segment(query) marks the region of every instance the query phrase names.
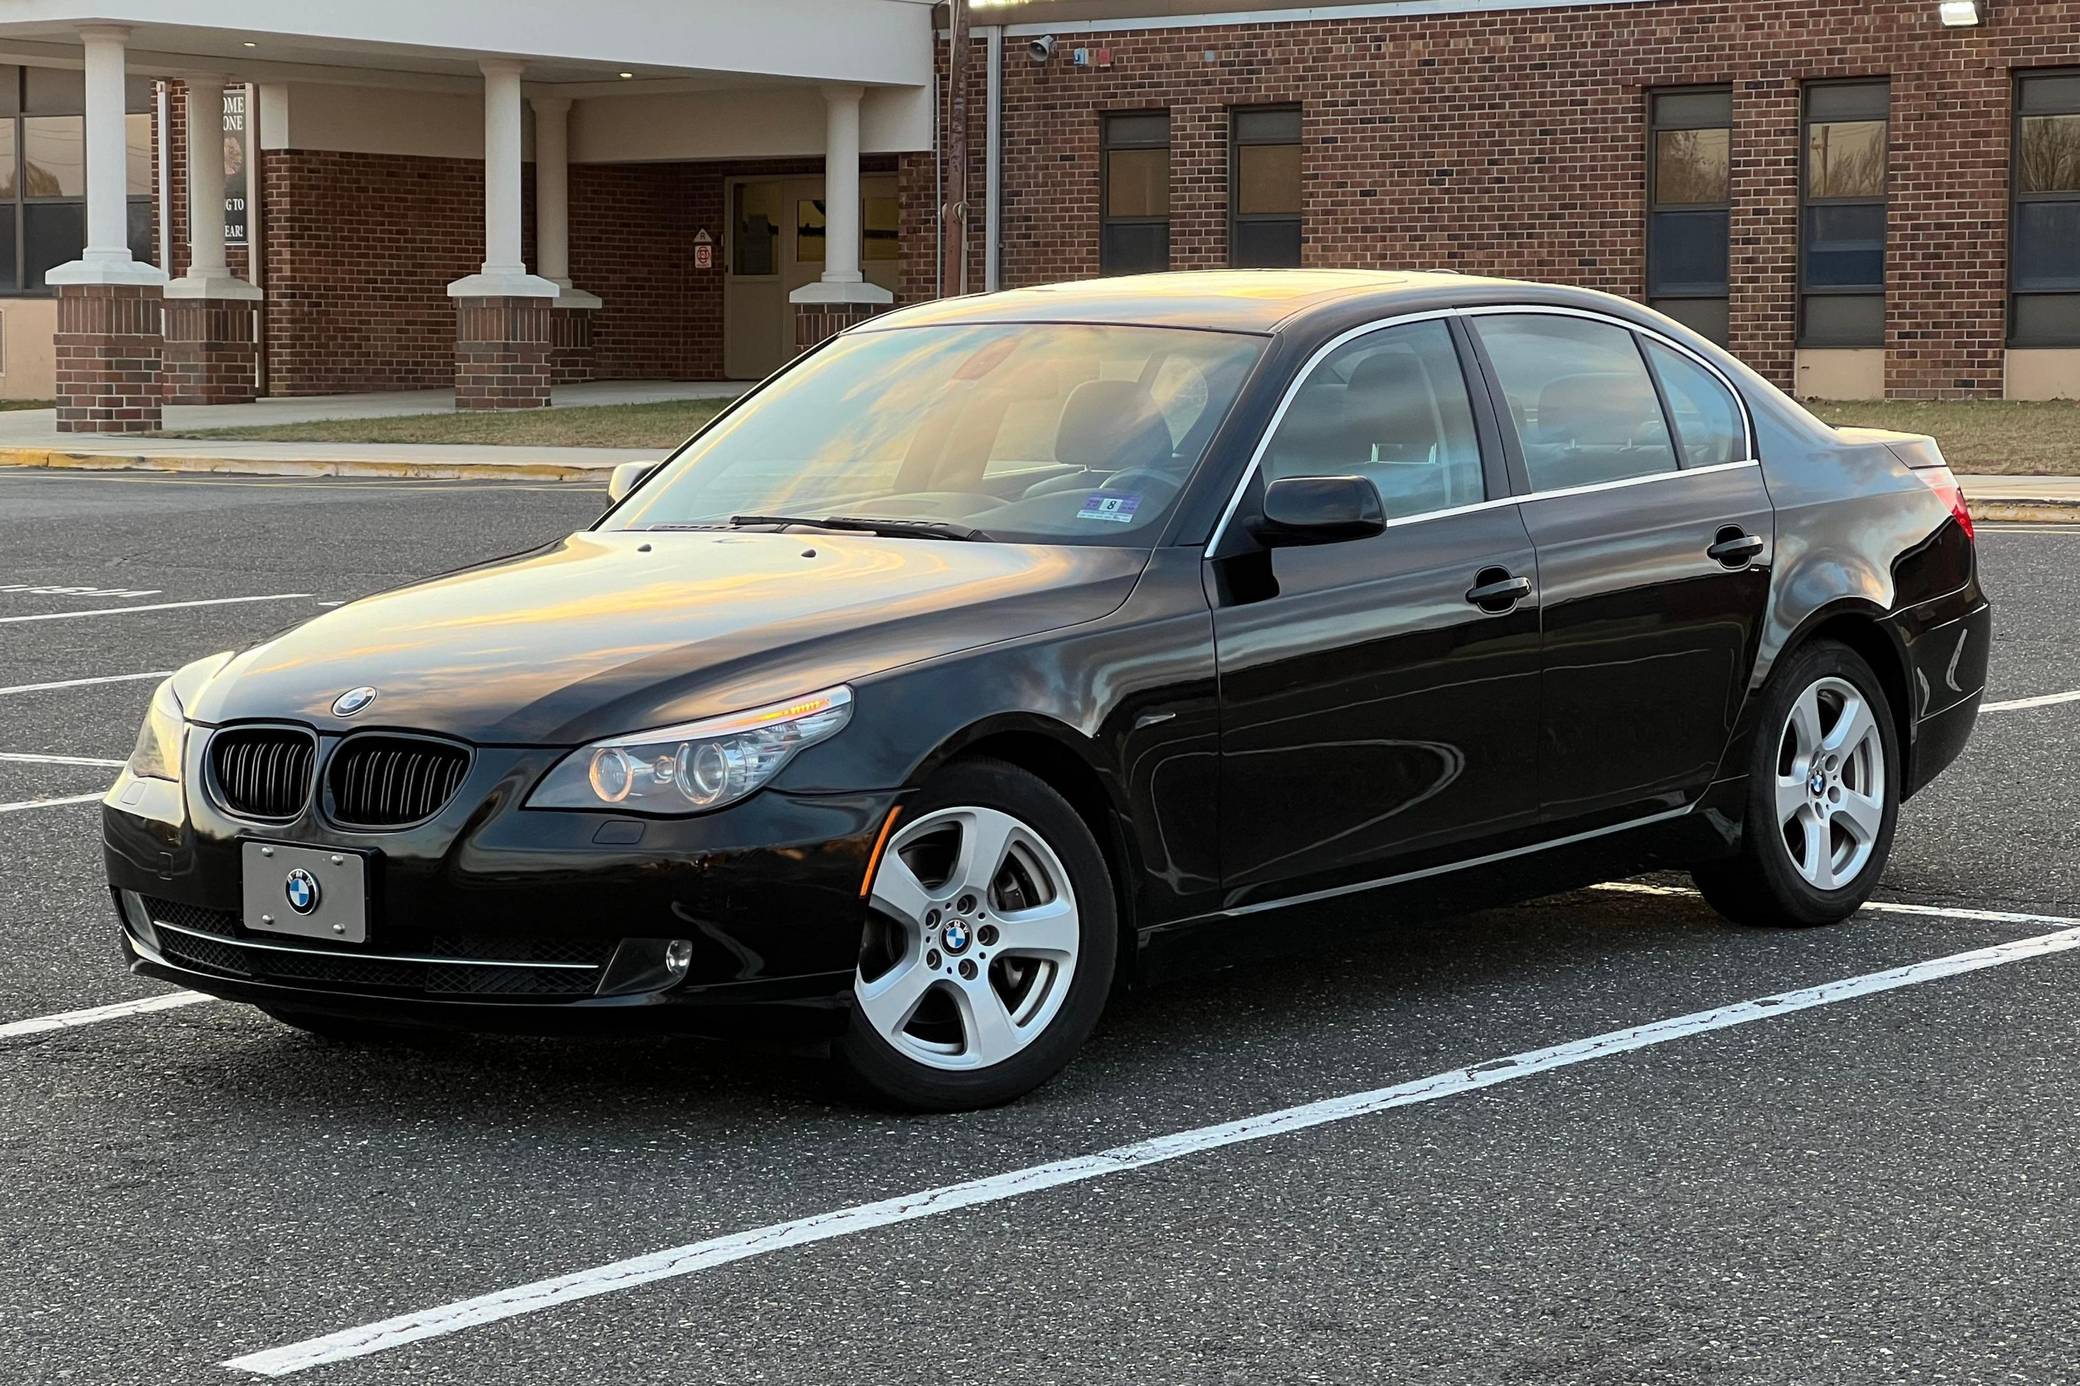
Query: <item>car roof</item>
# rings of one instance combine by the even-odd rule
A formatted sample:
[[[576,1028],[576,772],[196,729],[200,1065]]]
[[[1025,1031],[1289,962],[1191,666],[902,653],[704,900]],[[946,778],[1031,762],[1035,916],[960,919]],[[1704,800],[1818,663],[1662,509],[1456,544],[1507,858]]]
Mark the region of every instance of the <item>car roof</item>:
[[[1319,315],[1342,316],[1355,308],[1387,314],[1473,300],[1572,303],[1584,297],[1581,292],[1515,281],[1468,276],[1446,271],[1416,272],[1313,269],[1268,269],[1171,272],[1094,279],[935,300],[876,317],[855,331],[962,322],[1096,322],[1272,333]]]

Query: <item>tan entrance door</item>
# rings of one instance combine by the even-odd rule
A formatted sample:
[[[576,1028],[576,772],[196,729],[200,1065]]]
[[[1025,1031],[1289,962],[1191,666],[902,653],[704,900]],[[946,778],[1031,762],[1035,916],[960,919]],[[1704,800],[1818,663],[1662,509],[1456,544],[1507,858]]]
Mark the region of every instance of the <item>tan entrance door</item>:
[[[730,379],[759,379],[775,370],[793,356],[794,331],[789,292],[818,279],[823,271],[823,180],[819,177],[732,179],[728,185],[729,215],[725,286],[724,372]],[[862,178],[863,269],[867,280],[895,292],[900,268],[895,176],[869,175]]]

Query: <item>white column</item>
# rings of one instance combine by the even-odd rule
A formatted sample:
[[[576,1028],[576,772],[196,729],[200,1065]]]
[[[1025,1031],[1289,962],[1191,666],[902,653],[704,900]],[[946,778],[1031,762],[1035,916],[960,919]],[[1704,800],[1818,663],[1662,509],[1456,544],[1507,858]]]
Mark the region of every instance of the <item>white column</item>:
[[[192,262],[187,274],[167,284],[168,297],[234,299],[259,299],[262,293],[254,286],[233,276],[228,267],[223,234],[225,175],[222,128],[225,80],[222,76],[190,76],[185,79],[187,109],[188,221]]]
[[[535,116],[536,219],[539,274],[559,286],[559,307],[596,308],[602,305],[597,297],[573,287],[569,266],[568,122],[572,101],[569,97],[535,96],[530,100]]]
[[[87,186],[87,241],[81,259],[53,268],[45,278],[52,284],[126,283],[131,284],[164,284],[165,276],[159,268],[133,261],[128,246],[125,44],[130,30],[118,25],[88,25],[80,29],[84,49],[85,147]]]
[[[859,172],[861,86],[824,86],[827,122],[825,180],[825,270],[820,278],[829,283],[862,283]]]
[[[547,279],[529,274],[522,255],[522,64],[516,61],[485,59],[478,64],[484,76],[485,224],[485,256],[480,273],[449,284],[450,297],[556,297],[557,286]]]
[[[860,107],[864,89],[857,85],[828,85],[822,88],[826,109],[826,144],[824,185],[825,269],[818,282],[792,292],[789,300],[796,303],[851,303],[884,304],[893,301],[888,289],[865,282],[862,270],[860,183]]]

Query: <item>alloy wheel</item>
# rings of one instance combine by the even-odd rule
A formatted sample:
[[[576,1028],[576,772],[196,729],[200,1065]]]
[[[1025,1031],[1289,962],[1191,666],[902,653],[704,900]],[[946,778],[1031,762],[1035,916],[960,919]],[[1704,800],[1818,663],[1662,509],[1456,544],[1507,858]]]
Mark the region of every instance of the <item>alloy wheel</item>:
[[[1794,866],[1808,883],[1823,891],[1841,890],[1852,884],[1871,862],[1883,824],[1886,799],[1885,758],[1881,727],[1865,693],[1842,678],[1830,676],[1814,682],[1794,702],[1782,730],[1776,766],[1775,802],[1779,831]]]
[[[1023,1050],[1047,1028],[1066,999],[1079,952],[1080,922],[1075,892],[1059,856],[1031,826],[1002,810],[964,805],[928,813],[896,833],[879,867],[870,896],[870,925],[854,985],[858,1012],[880,1037],[907,1058],[942,1071],[987,1068]]]

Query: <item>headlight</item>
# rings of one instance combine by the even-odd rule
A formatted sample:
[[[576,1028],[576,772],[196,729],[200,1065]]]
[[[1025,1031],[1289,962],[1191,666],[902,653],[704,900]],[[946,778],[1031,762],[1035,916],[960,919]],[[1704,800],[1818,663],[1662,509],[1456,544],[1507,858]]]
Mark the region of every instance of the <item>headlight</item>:
[[[132,775],[178,782],[180,778],[185,727],[183,707],[173,688],[174,679],[169,678],[156,689],[127,768]]]
[[[797,699],[711,719],[603,740],[580,749],[560,761],[526,801],[530,808],[613,809],[659,814],[689,814],[713,810],[741,800],[771,781],[798,751],[838,733],[850,720],[852,701],[851,689],[842,686]]]

